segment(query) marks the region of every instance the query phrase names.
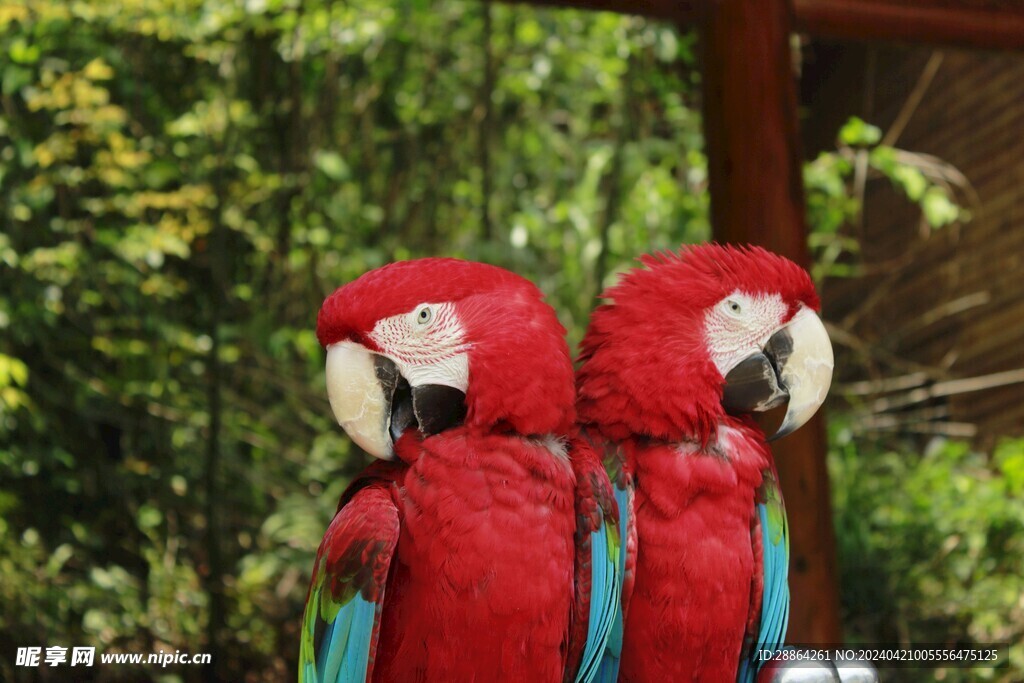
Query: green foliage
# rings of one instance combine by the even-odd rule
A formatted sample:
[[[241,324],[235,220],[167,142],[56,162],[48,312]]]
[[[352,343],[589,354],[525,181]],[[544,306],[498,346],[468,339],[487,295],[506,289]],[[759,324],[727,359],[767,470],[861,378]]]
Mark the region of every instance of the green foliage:
[[[969,213],[958,204],[951,185],[947,180],[948,173],[940,173],[948,167],[937,159],[909,153],[884,144],[882,130],[856,117],[851,117],[838,133],[838,149],[822,153],[804,166],[804,179],[807,192],[808,222],[812,230],[809,243],[814,256],[813,276],[819,281],[825,277],[847,277],[859,274],[857,256],[859,250],[858,232],[848,230],[859,222],[865,185],[872,174],[888,179],[905,197],[920,209],[923,221],[931,230],[969,219]]]
[[[1017,681],[1024,675],[1024,609],[1021,599],[1020,567],[1024,565],[1024,509],[1019,501],[1024,488],[1024,439],[1001,442],[991,455],[975,452],[965,443],[935,440],[920,454],[910,444],[898,451],[853,442],[839,420],[833,418],[833,448],[830,454],[847,636],[873,643],[943,644],[956,645],[1010,643],[1010,667],[994,669],[950,669],[943,672],[941,681]],[[920,681],[920,671],[890,672],[895,680]]]
[[[185,0],[14,0],[0,9],[0,175],[0,617],[0,643],[94,645],[103,651],[207,650],[214,647],[221,676],[283,680],[293,671],[300,613],[312,556],[346,481],[364,463],[334,426],[324,397],[322,355],[313,333],[316,310],[331,289],[384,262],[431,253],[495,261],[532,277],[544,288],[576,342],[597,292],[639,253],[708,237],[706,167],[693,102],[692,37],[636,18],[449,0],[431,3]],[[15,677],[4,648],[0,679]]]

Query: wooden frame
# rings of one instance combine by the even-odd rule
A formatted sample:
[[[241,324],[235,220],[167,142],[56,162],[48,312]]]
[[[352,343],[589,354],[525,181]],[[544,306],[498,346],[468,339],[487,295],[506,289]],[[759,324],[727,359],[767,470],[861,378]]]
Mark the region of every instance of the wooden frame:
[[[819,37],[858,41],[885,41],[915,43],[990,50],[1024,50],[1024,3],[1019,0],[792,0],[794,29]],[[512,0],[517,2],[633,14],[682,23],[696,23],[705,6],[731,4],[730,0]]]

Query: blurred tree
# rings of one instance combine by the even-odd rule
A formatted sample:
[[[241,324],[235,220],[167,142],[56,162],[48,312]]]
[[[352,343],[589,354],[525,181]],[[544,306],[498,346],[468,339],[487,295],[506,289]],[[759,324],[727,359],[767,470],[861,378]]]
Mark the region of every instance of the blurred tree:
[[[639,253],[707,236],[705,174],[697,118],[687,97],[693,78],[690,36],[639,19],[454,2],[200,1],[21,0],[0,6],[0,232],[0,478],[1,677],[25,676],[8,661],[16,645],[96,645],[103,651],[214,650],[216,665],[207,676],[278,680],[290,674],[309,561],[349,474],[365,462],[332,425],[322,389],[322,356],[312,331],[319,303],[332,288],[392,259],[439,253],[493,261],[532,276],[548,292],[576,342],[597,290]]]

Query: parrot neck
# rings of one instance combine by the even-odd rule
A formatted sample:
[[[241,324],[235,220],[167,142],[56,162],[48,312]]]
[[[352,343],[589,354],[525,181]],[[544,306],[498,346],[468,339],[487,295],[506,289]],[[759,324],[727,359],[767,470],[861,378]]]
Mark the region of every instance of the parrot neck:
[[[687,358],[684,362],[668,365],[652,362],[647,348],[638,342],[630,345],[612,344],[593,346],[584,353],[583,362],[577,374],[577,407],[580,423],[598,432],[607,439],[618,442],[631,437],[644,437],[668,443],[695,440],[705,443],[713,438],[718,424],[725,416],[722,404],[722,379],[709,359],[703,356]]]
[[[764,432],[750,416],[733,416],[722,413],[715,416],[708,416],[703,419],[696,419],[684,425],[675,425],[661,429],[654,433],[644,430],[637,430],[621,422],[592,422],[585,425],[586,432],[607,442],[621,444],[628,443],[638,446],[669,446],[686,445],[711,453],[721,447],[722,436],[725,431],[731,430],[743,433],[747,437],[758,442],[766,443]]]
[[[723,415],[706,436],[698,433],[685,434],[680,438],[660,438],[642,434],[630,434],[620,437],[611,437],[603,430],[595,426],[585,427],[585,433],[592,442],[603,440],[619,452],[621,461],[627,472],[636,472],[635,456],[649,450],[666,448],[689,453],[697,453],[729,459],[738,442],[758,444],[760,449],[768,450],[765,434],[752,418]]]

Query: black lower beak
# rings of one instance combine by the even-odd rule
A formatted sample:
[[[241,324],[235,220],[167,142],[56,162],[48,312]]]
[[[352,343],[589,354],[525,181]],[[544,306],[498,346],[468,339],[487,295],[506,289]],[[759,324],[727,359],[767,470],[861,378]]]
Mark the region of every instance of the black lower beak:
[[[781,370],[792,351],[792,339],[785,327],[772,336],[761,352],[749,356],[734,367],[726,376],[722,403],[729,414],[739,414],[767,411],[781,404],[789,398],[788,388],[781,378]]]
[[[462,423],[466,415],[465,394],[460,390],[444,385],[425,385],[412,388],[412,408],[421,432],[425,435],[433,435]]]
[[[465,394],[459,390],[445,385],[425,385],[412,387],[399,371],[397,365],[389,359],[379,355],[374,358],[376,376],[382,387],[384,396],[389,399],[389,408],[386,412],[389,420],[387,427],[392,443],[396,442],[408,428],[418,428],[423,435],[433,435],[462,423],[466,415]]]
[[[393,444],[397,442],[407,428],[414,427],[419,427],[413,410],[412,389],[404,377],[400,377],[393,395],[390,412],[389,433]]]

